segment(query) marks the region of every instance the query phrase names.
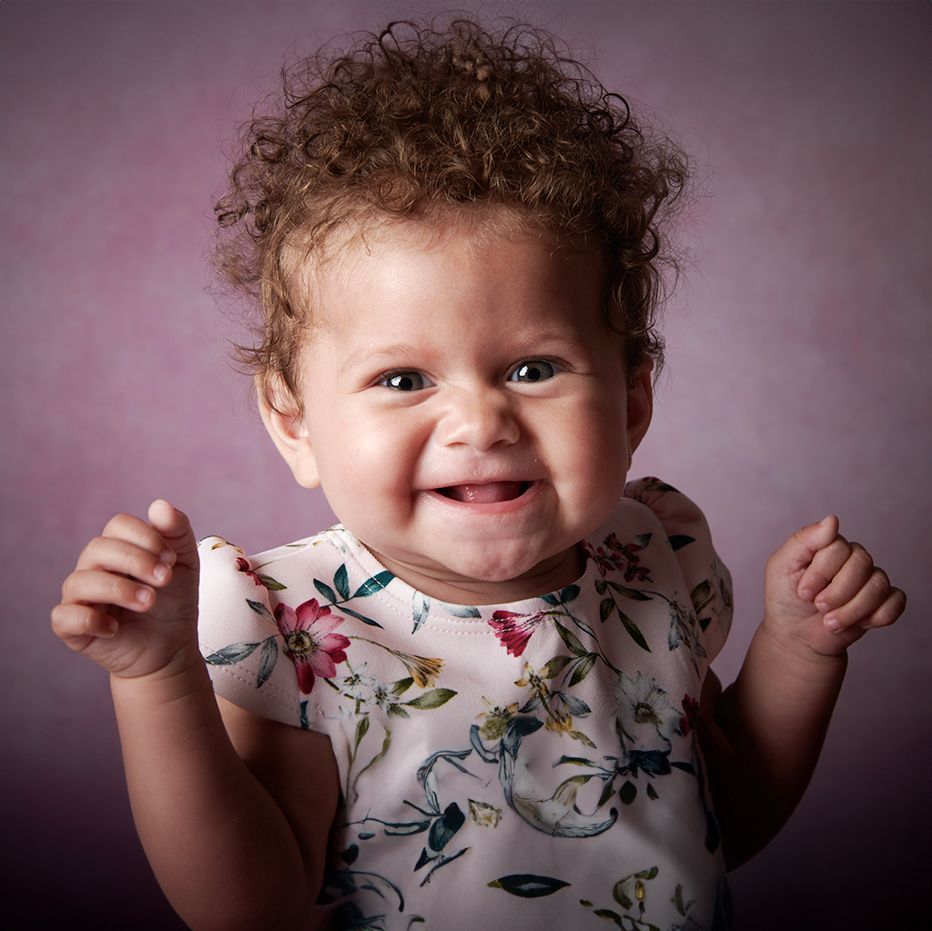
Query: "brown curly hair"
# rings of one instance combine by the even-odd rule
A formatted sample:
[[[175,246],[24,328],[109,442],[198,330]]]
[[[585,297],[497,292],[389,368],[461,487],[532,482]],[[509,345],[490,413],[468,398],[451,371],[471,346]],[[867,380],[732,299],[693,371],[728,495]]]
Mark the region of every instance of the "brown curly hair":
[[[655,326],[667,268],[676,267],[662,227],[685,190],[687,167],[684,153],[665,137],[648,131],[623,97],[606,91],[585,66],[572,59],[550,33],[524,24],[511,24],[497,33],[466,17],[445,23],[393,22],[379,34],[365,33],[349,51],[328,54],[326,48],[282,72],[282,92],[269,115],[255,113],[241,133],[242,155],[231,171],[229,188],[214,208],[220,228],[213,258],[223,281],[260,303],[264,316],[253,345],[235,345],[234,357],[255,375],[271,404],[270,380],[280,378],[299,407],[296,357],[312,311],[294,296],[293,265],[285,256],[297,245],[308,258],[322,247],[327,234],[352,218],[425,219],[454,208],[500,206],[559,235],[582,235],[604,254],[607,273],[603,309],[606,321],[625,336],[628,371],[650,357],[658,370],[663,359],[663,341]]]

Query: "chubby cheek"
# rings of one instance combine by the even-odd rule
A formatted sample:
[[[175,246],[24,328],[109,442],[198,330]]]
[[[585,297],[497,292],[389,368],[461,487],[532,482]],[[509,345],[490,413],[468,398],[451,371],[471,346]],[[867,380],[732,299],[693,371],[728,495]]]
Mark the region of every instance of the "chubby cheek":
[[[342,432],[345,439],[336,450],[331,445],[328,451],[326,467],[321,476],[324,491],[335,514],[350,529],[358,532],[363,526],[384,524],[388,520],[392,526],[405,519],[411,508],[413,481],[417,456],[414,437],[405,438],[402,431],[387,421],[369,420],[367,427]]]
[[[589,415],[566,425],[562,433],[562,441],[556,455],[560,456],[559,479],[562,485],[561,496],[577,517],[589,513],[593,515],[586,521],[599,523],[622,495],[627,475],[628,455],[624,409],[615,404],[602,404],[594,405]]]

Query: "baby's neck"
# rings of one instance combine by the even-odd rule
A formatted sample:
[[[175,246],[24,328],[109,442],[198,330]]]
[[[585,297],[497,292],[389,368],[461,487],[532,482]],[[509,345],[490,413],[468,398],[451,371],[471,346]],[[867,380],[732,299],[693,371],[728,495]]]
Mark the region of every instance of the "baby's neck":
[[[398,578],[416,590],[434,599],[450,604],[475,606],[514,603],[558,591],[578,580],[585,572],[587,558],[583,546],[579,544],[535,566],[531,570],[513,578],[495,579],[478,579],[432,571],[434,567],[427,568],[405,562],[382,553],[363,543],[371,555]]]

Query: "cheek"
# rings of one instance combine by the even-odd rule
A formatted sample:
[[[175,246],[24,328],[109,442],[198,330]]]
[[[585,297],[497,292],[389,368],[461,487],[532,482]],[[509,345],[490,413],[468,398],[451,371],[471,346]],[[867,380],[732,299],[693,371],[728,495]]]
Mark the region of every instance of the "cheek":
[[[393,502],[399,503],[410,494],[417,457],[417,448],[415,439],[401,422],[389,416],[369,416],[356,417],[334,427],[340,433],[326,444],[326,469],[321,472],[325,491],[330,487],[334,492],[327,495],[336,512],[336,496],[346,505],[363,513],[367,507],[380,508]]]
[[[626,420],[624,402],[592,398],[585,408],[587,416],[570,419],[560,431],[552,433],[552,441],[557,443],[556,454],[561,457],[564,479],[578,486],[578,493],[582,495],[591,494],[596,487],[610,494],[615,489],[623,489],[627,468]]]

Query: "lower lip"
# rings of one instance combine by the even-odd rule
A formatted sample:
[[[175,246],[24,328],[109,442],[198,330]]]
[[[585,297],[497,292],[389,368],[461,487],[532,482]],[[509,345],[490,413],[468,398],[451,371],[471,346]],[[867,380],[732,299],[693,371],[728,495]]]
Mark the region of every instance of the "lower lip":
[[[453,510],[458,515],[504,515],[511,514],[533,503],[540,494],[542,483],[538,481],[532,481],[527,489],[520,495],[514,498],[503,501],[483,503],[467,502],[448,497],[437,491],[429,490],[425,492],[428,499],[441,504]]]

